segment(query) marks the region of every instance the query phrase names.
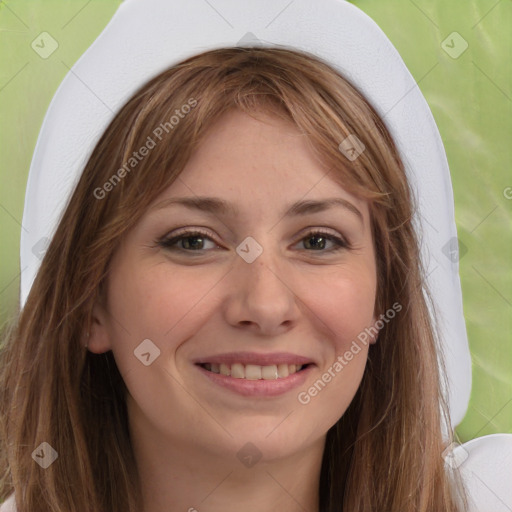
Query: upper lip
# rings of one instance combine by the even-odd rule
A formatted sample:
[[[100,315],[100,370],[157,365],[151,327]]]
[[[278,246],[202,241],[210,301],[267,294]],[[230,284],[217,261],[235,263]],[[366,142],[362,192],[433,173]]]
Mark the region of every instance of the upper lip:
[[[273,353],[237,352],[226,353],[202,357],[194,360],[194,364],[200,364],[211,363],[231,365],[236,363],[247,364],[252,364],[262,366],[285,364],[292,365],[290,364],[303,365],[313,363],[310,358],[290,353],[283,352]]]

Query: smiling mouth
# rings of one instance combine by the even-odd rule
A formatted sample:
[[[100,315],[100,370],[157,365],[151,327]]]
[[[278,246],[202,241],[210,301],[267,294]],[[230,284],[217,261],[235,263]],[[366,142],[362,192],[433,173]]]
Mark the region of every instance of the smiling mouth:
[[[228,364],[208,363],[197,364],[208,371],[237,379],[254,380],[276,380],[286,378],[307,368],[310,364],[297,365],[295,364],[283,364],[263,366],[250,364],[245,365],[241,363]]]

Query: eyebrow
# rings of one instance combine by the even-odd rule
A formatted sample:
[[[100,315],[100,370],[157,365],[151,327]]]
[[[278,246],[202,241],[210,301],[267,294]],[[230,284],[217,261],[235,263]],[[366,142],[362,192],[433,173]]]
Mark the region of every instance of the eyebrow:
[[[201,211],[212,214],[238,216],[239,214],[238,208],[233,204],[219,198],[202,196],[203,197],[186,197],[170,198],[162,201],[152,208],[158,210],[171,206],[176,205],[182,206],[188,209]],[[293,203],[284,213],[283,217],[300,216],[325,211],[334,207],[342,207],[356,215],[362,223],[363,221],[363,215],[352,203],[342,198],[335,197],[322,200],[303,200]]]

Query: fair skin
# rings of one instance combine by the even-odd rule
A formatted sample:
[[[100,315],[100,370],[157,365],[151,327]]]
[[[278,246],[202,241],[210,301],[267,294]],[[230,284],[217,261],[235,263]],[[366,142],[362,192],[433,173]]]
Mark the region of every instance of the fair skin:
[[[375,322],[376,267],[368,204],[344,190],[314,156],[303,135],[281,119],[260,115],[258,119],[234,110],[213,126],[179,177],[154,203],[122,242],[111,263],[105,304],[96,303],[88,347],[95,354],[112,350],[126,385],[130,428],[143,494],[143,512],[207,511],[212,512],[250,511],[318,512],[318,487],[326,432],[343,415],[358,389],[367,359],[368,345],[361,345],[361,350],[306,405],[298,400],[298,394],[308,390],[348,350],[358,334]],[[212,381],[195,361],[235,351],[265,354],[283,352],[306,357],[310,363],[303,383],[275,396],[245,395]],[[162,202],[186,196],[222,198],[238,209],[239,214],[208,213]],[[305,215],[283,216],[289,205],[301,200],[322,200],[341,197],[353,207],[338,206]],[[160,350],[160,355],[146,367],[133,352],[147,338]],[[235,250],[250,235],[264,250],[249,264]],[[168,248],[160,246],[154,240],[174,237],[179,228],[202,229],[208,236],[189,236]],[[339,236],[353,246],[334,252],[335,242],[325,236]],[[307,235],[315,228],[328,235]],[[249,442],[256,447],[254,454],[245,445]],[[255,454],[262,456],[256,463],[250,462]]]

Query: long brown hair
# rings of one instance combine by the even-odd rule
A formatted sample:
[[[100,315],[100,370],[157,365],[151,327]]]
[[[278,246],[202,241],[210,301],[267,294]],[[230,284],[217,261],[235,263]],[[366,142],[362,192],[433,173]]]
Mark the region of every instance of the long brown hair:
[[[320,483],[320,511],[460,512],[465,498],[460,480],[444,468],[441,423],[448,410],[442,398],[438,360],[440,346],[424,295],[424,277],[416,234],[413,227],[414,201],[396,146],[381,119],[359,91],[322,60],[306,53],[284,48],[222,48],[196,55],[159,74],[138,90],[114,118],[96,146],[69,201],[15,326],[5,339],[0,358],[0,400],[1,500],[14,491],[19,512],[59,511],[64,512],[135,512],[141,508],[140,486],[130,440],[125,397],[126,389],[111,351],[97,355],[85,350],[82,343],[90,323],[93,303],[102,297],[111,259],[124,235],[134,226],[157,195],[175,181],[208,129],[228,110],[235,108],[253,115],[260,110],[288,120],[304,133],[321,161],[327,164],[330,176],[356,195],[369,200],[378,271],[376,314],[383,313],[396,302],[403,305],[399,315],[381,329],[377,343],[371,346],[361,386],[345,414],[327,433]],[[45,470],[36,465],[30,455],[44,441],[58,452],[58,459]],[[367,148],[352,162],[338,148],[348,135],[355,135]],[[133,167],[126,165],[134,151],[149,143],[148,136],[157,144]],[[170,120],[178,108],[182,113],[177,122]],[[155,140],[158,132],[164,143]]]

